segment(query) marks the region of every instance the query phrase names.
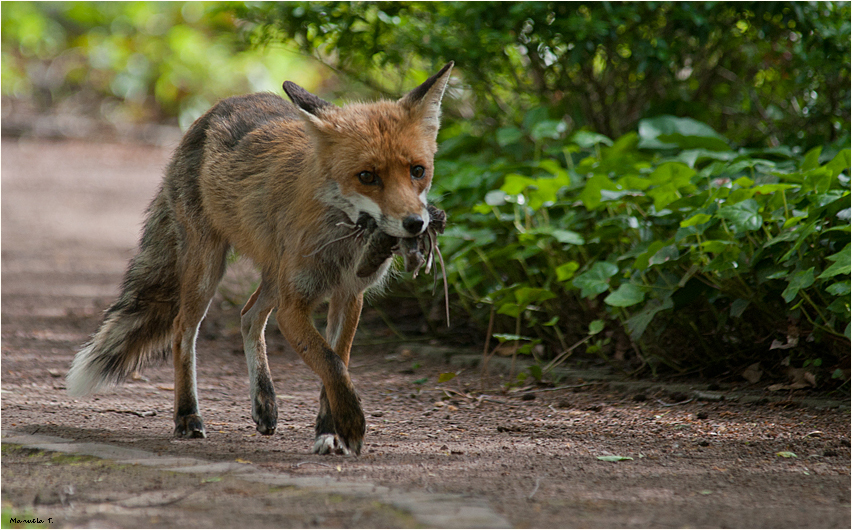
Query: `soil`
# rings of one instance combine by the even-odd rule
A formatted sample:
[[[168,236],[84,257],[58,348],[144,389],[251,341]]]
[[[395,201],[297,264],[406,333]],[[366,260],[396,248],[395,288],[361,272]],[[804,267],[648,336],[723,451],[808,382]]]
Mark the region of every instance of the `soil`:
[[[369,482],[403,492],[449,494],[479,499],[515,527],[850,527],[850,413],[848,400],[801,405],[806,392],[758,393],[759,399],[723,399],[738,390],[729,384],[716,395],[680,392],[649,382],[640,391],[616,380],[590,381],[567,374],[561,384],[572,388],[504,392],[496,363],[483,391],[479,368],[458,361],[475,358],[477,349],[418,336],[407,342],[396,341],[377,312],[367,309],[352,354],[351,374],[367,414],[368,434],[361,457],[310,454],[320,383],[272,326],[268,328],[269,362],[278,394],[279,428],[272,437],[258,434],[251,419],[247,374],[238,325],[239,309],[228,302],[240,292],[250,294],[251,266],[240,262],[230,271],[202,329],[198,345],[198,391],[209,437],[203,440],[173,439],[171,364],[150,368],[118,387],[91,397],[71,399],[64,390],[64,377],[76,350],[96,330],[103,310],[112,302],[136,243],[145,209],[155,192],[171,151],[167,148],[128,144],[3,138],[2,151],[2,434],[36,434],[144,450],[164,456],[194,457],[214,462],[250,462],[260,470],[299,476]],[[249,485],[225,474],[212,480],[95,459],[30,451],[19,446],[3,446],[3,513],[58,517],[45,526],[256,527],[295,526],[350,527],[408,527],[422,524],[398,510],[357,505],[345,496],[330,497],[297,489]],[[79,503],[99,506],[120,504],[120,510],[71,510],[63,499],[72,490]],[[288,504],[304,516],[286,520],[273,517]],[[455,379],[439,384],[439,373],[457,372]],[[162,495],[134,505],[133,498]],[[630,457],[608,462],[599,457]]]

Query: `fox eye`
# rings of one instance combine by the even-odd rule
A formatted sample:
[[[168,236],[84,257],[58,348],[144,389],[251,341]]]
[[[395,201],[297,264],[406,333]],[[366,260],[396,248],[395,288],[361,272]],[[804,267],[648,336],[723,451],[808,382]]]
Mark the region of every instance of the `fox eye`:
[[[416,180],[422,179],[425,175],[425,167],[418,165],[416,165],[411,167],[410,173],[412,178]]]
[[[374,173],[370,171],[362,171],[357,175],[359,180],[362,184],[369,185],[376,185],[380,183],[378,176]]]

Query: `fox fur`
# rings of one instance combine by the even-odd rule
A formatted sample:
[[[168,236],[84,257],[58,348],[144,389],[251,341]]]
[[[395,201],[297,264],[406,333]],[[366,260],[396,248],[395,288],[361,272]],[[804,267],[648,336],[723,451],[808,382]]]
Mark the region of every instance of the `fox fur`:
[[[277,307],[276,322],[290,344],[322,381],[313,452],[360,453],[366,428],[364,414],[348,372],[349,353],[360,316],[364,290],[384,281],[391,259],[369,255],[374,238],[423,238],[431,222],[426,196],[432,181],[441,103],[453,62],[399,100],[349,104],[340,108],[287,81],[283,87],[293,104],[269,92],[223,99],[191,126],[171,159],[160,190],[149,207],[139,249],[125,273],[120,296],[106,312],[100,328],[76,355],[66,380],[70,395],[83,395],[122,381],[131,372],[172,354],[175,368],[175,436],[206,437],[197,399],[195,345],[199,326],[226,268],[226,255],[232,247],[259,267],[262,281],[241,312],[241,328],[249,375],[253,418],[260,433],[272,435],[277,425],[277,405],[267,360],[264,332],[269,314]],[[317,331],[311,319],[312,310],[325,299],[330,300],[325,338]]]

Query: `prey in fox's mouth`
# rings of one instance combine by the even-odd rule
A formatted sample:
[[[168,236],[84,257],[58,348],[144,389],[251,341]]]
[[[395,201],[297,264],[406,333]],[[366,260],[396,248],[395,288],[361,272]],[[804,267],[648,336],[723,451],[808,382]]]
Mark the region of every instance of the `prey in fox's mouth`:
[[[447,221],[446,213],[430,204],[427,208],[430,216],[430,222],[426,230],[413,237],[400,238],[389,235],[377,229],[378,225],[370,215],[362,212],[356,224],[352,225],[353,233],[344,237],[369,238],[356,271],[358,277],[368,277],[375,273],[386,260],[395,254],[403,257],[404,269],[416,278],[424,264],[426,275],[431,272],[436,255],[441,268],[443,279],[447,321],[449,327],[448,286],[444,261],[438,243],[437,236],[444,233]],[[437,274],[434,279],[437,283]]]

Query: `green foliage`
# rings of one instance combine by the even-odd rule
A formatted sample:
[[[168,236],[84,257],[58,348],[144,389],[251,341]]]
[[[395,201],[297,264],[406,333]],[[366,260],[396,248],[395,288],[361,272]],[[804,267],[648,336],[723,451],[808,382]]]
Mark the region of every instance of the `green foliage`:
[[[793,354],[811,359],[804,345],[825,349],[835,364],[849,352],[849,151],[830,147],[848,145],[850,101],[850,31],[848,3],[698,3],[416,2],[296,2],[250,4],[238,14],[255,26],[247,31],[254,43],[294,42],[305,52],[358,81],[369,90],[396,96],[450,59],[458,64],[445,106],[451,119],[442,131],[433,197],[449,213],[450,225],[441,242],[459,304],[483,329],[494,308],[496,338],[515,343],[515,353],[532,353],[545,344],[557,360],[582,342],[588,352],[603,356],[630,348],[652,370],[663,364],[674,370],[724,369],[755,356],[767,357],[772,339],[796,332],[807,338]],[[580,332],[591,322],[606,322],[607,333],[592,340]]]
[[[679,370],[724,369],[755,356],[769,357],[772,340],[801,335],[797,348],[783,352],[840,382],[848,362],[850,327],[850,154],[848,144],[850,125],[850,3],[649,3],[467,2],[55,3],[5,2],[2,6],[2,89],[4,97],[28,99],[39,108],[76,107],[114,119],[160,120],[176,116],[184,127],[222,96],[260,90],[278,91],[285,78],[316,88],[317,69],[276,45],[295,46],[362,84],[341,86],[345,99],[401,94],[448,60],[456,60],[433,190],[434,200],[448,211],[450,224],[441,242],[459,307],[484,330],[493,309],[495,338],[515,343],[515,354],[539,355],[546,346],[553,360],[528,372],[537,380],[578,346],[609,360],[631,350],[644,367]]]
[[[564,350],[568,327],[547,325],[552,316],[563,322],[604,319],[618,328],[642,361],[654,369],[662,363],[673,369],[722,368],[754,355],[768,356],[770,343],[795,327],[816,347],[828,350],[834,362],[848,352],[850,329],[850,149],[814,149],[799,157],[789,149],[738,149],[705,124],[664,115],[639,122],[638,129],[614,140],[600,135],[577,134],[563,140],[530,142],[534,119],[513,140],[498,135],[480,145],[478,154],[468,154],[470,137],[448,130],[433,190],[453,222],[441,242],[449,265],[450,279],[467,310],[483,319],[490,304],[508,319],[494,329],[515,329],[514,335],[496,334],[502,340],[545,340],[555,351]],[[599,351],[604,343],[587,345],[587,352]]]
[[[512,144],[523,129],[535,142],[584,128],[615,138],[635,129],[641,117],[665,114],[689,117],[709,125],[741,146],[819,145],[849,136],[850,90],[850,4],[846,2],[799,3],[770,2],[706,3],[684,2],[617,3],[521,2],[264,2],[238,9],[240,17],[256,25],[250,33],[255,42],[295,42],[301,49],[372,88],[395,95],[411,84],[422,81],[436,66],[453,59],[467,88],[456,113],[475,123],[477,135],[498,129],[498,140]],[[698,131],[703,148],[725,151],[724,141]],[[530,112],[546,108],[550,118],[527,122]],[[686,149],[691,135],[668,139]],[[645,121],[643,127],[656,128],[654,121]],[[588,136],[577,144],[592,142]]]
[[[306,60],[293,54],[271,53],[250,49],[239,36],[241,25],[233,16],[228,3],[206,2],[10,2],[2,4],[2,92],[4,96],[27,100],[42,110],[56,108],[89,114],[115,121],[148,121],[177,117],[184,128],[220,98],[241,93],[266,90],[279,91],[282,81],[289,78],[312,87],[318,82],[315,68],[305,68]]]

